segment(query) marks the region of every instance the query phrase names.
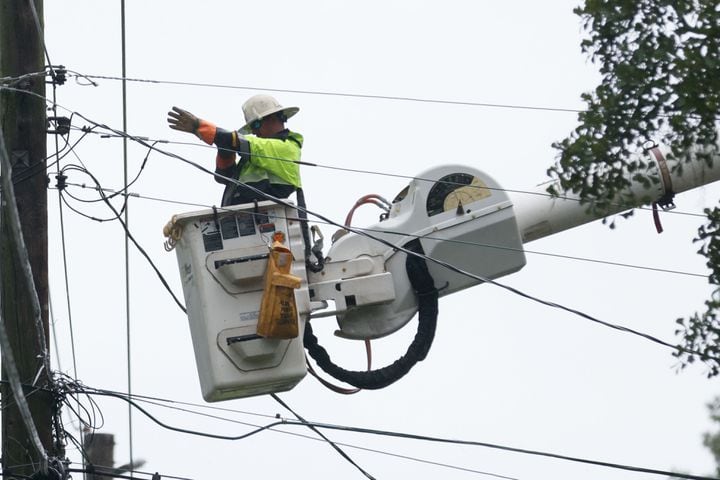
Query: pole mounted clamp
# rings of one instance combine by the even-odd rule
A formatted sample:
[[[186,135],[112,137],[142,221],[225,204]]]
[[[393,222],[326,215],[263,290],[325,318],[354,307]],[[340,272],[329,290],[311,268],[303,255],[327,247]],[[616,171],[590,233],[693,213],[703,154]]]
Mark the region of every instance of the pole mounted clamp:
[[[49,70],[48,75],[51,81],[46,83],[49,83],[61,86],[64,85],[67,79],[67,68],[63,65],[47,65],[45,68]]]
[[[70,132],[71,122],[70,118],[63,116],[48,116],[47,119],[47,123],[46,130],[48,134],[66,135]]]
[[[62,173],[58,173],[55,177],[57,181],[56,186],[56,188],[60,191],[64,190],[66,188],[67,184],[66,185],[67,176]]]

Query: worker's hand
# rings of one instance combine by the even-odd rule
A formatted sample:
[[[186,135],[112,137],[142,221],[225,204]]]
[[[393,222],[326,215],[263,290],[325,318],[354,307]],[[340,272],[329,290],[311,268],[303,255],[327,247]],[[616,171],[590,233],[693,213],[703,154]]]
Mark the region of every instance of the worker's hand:
[[[174,106],[173,106],[171,111],[169,111],[167,120],[170,128],[181,131],[191,133],[196,133],[200,123],[200,119],[189,112]]]

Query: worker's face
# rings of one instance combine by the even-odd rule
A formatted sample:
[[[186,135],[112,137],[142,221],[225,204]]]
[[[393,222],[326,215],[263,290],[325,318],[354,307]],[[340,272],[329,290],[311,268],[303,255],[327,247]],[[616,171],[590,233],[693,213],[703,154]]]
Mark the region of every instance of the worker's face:
[[[260,127],[253,132],[259,137],[268,137],[276,134],[281,131],[284,127],[283,123],[276,115],[272,115],[261,120]]]

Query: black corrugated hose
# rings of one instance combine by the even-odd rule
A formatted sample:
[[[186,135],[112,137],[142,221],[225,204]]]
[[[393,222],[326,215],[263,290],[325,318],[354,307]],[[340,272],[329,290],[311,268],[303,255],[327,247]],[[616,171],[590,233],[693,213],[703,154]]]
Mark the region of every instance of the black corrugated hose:
[[[352,371],[346,370],[333,363],[324,347],[319,345],[317,337],[313,334],[310,322],[305,323],[304,344],[309,354],[321,369],[338,380],[362,389],[378,389],[383,388],[395,382],[407,374],[416,363],[425,359],[432,344],[436,330],[438,311],[438,293],[424,259],[414,255],[408,255],[406,259],[406,270],[411,284],[418,297],[418,326],[416,334],[406,353],[390,365],[379,369],[367,371]],[[407,244],[404,248],[422,254],[422,249],[418,238]]]

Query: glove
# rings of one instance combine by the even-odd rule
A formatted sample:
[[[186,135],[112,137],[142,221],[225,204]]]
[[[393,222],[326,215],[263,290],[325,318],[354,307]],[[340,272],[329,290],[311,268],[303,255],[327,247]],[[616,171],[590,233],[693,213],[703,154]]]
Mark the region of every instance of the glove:
[[[171,111],[169,111],[167,120],[170,128],[181,131],[196,134],[200,124],[200,119],[189,112],[174,106],[173,106]]]

